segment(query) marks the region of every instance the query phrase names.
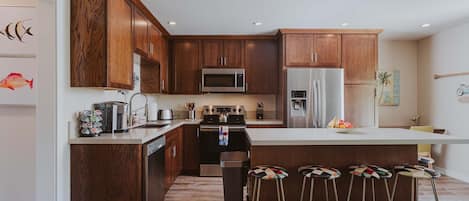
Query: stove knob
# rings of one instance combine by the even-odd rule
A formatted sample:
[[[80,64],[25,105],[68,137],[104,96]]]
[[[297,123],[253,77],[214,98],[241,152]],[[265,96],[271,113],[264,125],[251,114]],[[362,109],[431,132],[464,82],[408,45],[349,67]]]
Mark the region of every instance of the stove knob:
[[[207,112],[211,111],[209,109],[205,109],[206,113]]]
[[[238,112],[241,113],[242,111],[242,109],[238,109]]]
[[[236,112],[236,109],[232,109],[232,112]]]
[[[210,111],[215,112],[215,109],[211,108],[213,109]]]

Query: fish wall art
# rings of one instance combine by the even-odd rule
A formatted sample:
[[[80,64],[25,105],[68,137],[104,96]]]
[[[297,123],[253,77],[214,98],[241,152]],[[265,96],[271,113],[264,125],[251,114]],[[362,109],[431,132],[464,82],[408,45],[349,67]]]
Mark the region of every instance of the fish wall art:
[[[30,36],[34,36],[31,30],[32,30],[32,27],[31,26],[25,27],[25,24],[24,26],[25,21],[32,20],[30,19],[26,20],[22,20],[15,22],[17,23],[12,22],[8,24],[1,30],[0,31],[0,35],[2,35],[8,39],[11,40],[17,40],[20,42],[24,42],[24,37]]]
[[[0,88],[4,88],[12,90],[14,90],[18,88],[26,87],[26,86],[30,88],[31,89],[33,89],[33,79],[27,80],[29,79],[24,78],[24,77],[21,73],[15,72],[10,73],[10,74],[0,81]]]
[[[1,15],[0,20],[0,58],[32,58],[36,57],[37,53],[37,28],[36,24],[37,14],[37,9],[33,7],[17,7],[13,6],[5,7],[0,6],[0,11]]]

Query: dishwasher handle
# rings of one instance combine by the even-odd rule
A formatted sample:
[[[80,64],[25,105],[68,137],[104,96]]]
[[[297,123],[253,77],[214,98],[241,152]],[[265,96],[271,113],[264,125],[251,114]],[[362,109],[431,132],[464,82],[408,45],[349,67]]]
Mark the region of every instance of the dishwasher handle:
[[[149,156],[161,149],[164,148],[166,141],[165,136],[163,136],[159,138],[158,139],[151,142],[146,145],[147,147],[147,151],[146,156]]]

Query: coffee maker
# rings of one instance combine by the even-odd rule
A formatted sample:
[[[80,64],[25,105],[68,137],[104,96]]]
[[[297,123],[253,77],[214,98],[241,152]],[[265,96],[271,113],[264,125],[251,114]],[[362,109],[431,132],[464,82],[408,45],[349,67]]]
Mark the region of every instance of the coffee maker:
[[[97,103],[93,105],[94,109],[102,111],[102,119],[103,117],[102,125],[103,123],[102,128],[104,133],[111,133],[115,132],[118,133],[123,132],[127,132],[128,130],[127,120],[128,120],[127,113],[128,115],[128,104],[124,102],[114,101],[108,101],[110,102]]]

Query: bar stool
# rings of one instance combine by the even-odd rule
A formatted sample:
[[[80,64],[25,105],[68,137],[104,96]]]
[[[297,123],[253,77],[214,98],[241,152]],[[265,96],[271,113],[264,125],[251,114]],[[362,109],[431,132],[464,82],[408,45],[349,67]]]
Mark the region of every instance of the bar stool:
[[[324,181],[325,189],[326,200],[329,201],[328,185],[328,181],[330,180],[332,181],[335,198],[336,201],[338,201],[338,196],[337,192],[336,179],[340,177],[342,173],[338,170],[334,168],[328,168],[317,165],[311,165],[309,166],[303,166],[298,169],[298,172],[303,175],[302,188],[301,192],[300,201],[303,201],[306,182],[306,181],[309,177],[311,180],[310,195],[310,199],[308,200],[312,201],[313,199],[314,185],[314,180],[317,179],[321,179]]]
[[[392,177],[392,173],[388,170],[378,166],[374,165],[362,165],[358,166],[351,166],[350,169],[351,179],[349,187],[349,189],[347,197],[347,201],[350,201],[352,189],[354,178],[354,176],[362,177],[363,179],[363,193],[362,200],[365,201],[366,199],[366,183],[367,179],[371,179],[372,184],[372,188],[373,200],[376,200],[375,187],[375,180],[378,180],[383,179],[384,181],[387,195],[388,201],[391,201],[391,198],[388,184],[387,180],[391,178]]]
[[[414,201],[416,192],[415,185],[418,184],[418,179],[424,179],[431,180],[432,187],[434,195],[436,201],[439,201],[438,194],[436,190],[436,188],[435,179],[439,178],[441,175],[440,173],[432,169],[419,165],[400,165],[402,166],[398,166],[394,167],[394,171],[397,173],[396,178],[394,183],[392,195],[391,200],[393,201],[395,197],[396,189],[399,176],[404,176],[413,178],[412,179],[412,186],[411,188],[412,196],[411,200]]]
[[[277,196],[279,201],[285,201],[285,196],[283,183],[283,179],[284,179],[288,177],[288,173],[285,168],[280,167],[276,166],[267,166],[262,165],[264,166],[257,166],[248,171],[248,175],[254,177],[253,197],[252,201],[259,201],[260,197],[260,192],[262,180],[275,180],[276,184],[277,192]]]

